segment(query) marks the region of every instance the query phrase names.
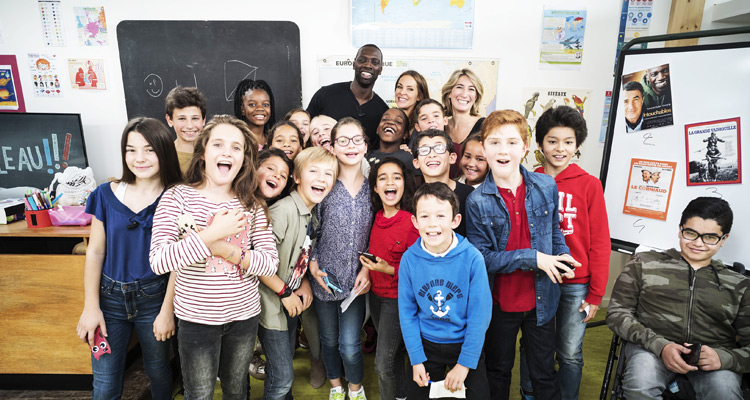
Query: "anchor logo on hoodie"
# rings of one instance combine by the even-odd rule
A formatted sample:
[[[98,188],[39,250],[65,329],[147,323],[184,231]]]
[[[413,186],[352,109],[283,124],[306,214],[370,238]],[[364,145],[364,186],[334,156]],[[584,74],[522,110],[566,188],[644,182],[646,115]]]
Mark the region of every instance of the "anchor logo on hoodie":
[[[438,317],[442,318],[447,315],[450,310],[450,306],[446,305],[444,304],[453,297],[453,293],[450,293],[445,297],[442,296],[442,290],[436,290],[434,297],[429,291],[427,294],[427,298],[434,304],[430,306],[430,311]],[[445,305],[445,310],[443,310],[443,305]]]

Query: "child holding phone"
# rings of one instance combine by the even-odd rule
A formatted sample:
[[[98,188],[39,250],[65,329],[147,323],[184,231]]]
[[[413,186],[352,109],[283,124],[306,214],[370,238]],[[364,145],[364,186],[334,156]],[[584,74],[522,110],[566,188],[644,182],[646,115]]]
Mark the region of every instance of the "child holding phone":
[[[255,166],[258,155],[256,138],[245,123],[231,116],[219,115],[206,124],[197,141],[194,155],[184,184],[168,189],[156,209],[150,255],[151,266],[156,274],[177,271],[174,305],[179,327],[179,348],[186,398],[212,398],[218,374],[224,398],[243,398],[247,396],[247,375],[258,325],[260,306],[257,275],[270,276],[277,271],[278,257],[265,203],[258,193],[258,176]],[[234,244],[228,240],[241,233],[242,246]],[[220,262],[216,269],[207,268],[207,260]]]
[[[93,346],[97,327],[108,340],[111,352],[96,359],[92,355],[93,398],[119,398],[122,393],[125,360],[133,329],[137,332],[142,349],[145,370],[150,380],[151,394],[154,399],[171,399],[172,376],[169,357],[170,338],[174,333],[173,305],[174,279],[154,274],[149,267],[148,250],[151,239],[151,226],[157,204],[165,188],[182,180],[177,156],[170,132],[164,124],[152,118],[136,118],[128,122],[122,134],[121,147],[123,174],[119,180],[100,185],[89,197],[86,212],[94,215],[86,255],[84,273],[85,305],[77,327],[78,337]]]
[[[374,257],[373,261],[364,252],[360,257],[361,264],[370,270],[372,289],[370,297],[370,312],[378,334],[375,361],[375,370],[378,376],[379,391],[382,399],[406,399],[406,388],[403,353],[401,342],[402,335],[399,323],[398,296],[398,272],[401,258],[405,251],[420,237],[412,222],[412,197],[415,189],[414,180],[406,165],[396,158],[387,157],[372,169],[369,177],[372,208],[377,211],[370,235],[369,250]]]

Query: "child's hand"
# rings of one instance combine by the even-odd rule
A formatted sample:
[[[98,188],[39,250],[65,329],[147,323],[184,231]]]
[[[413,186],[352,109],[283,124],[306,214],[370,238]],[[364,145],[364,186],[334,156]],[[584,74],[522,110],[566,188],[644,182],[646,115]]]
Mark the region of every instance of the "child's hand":
[[[410,153],[411,153],[411,149],[409,148],[408,144],[401,144],[399,147],[401,150],[406,151]]]
[[[285,308],[286,308],[287,312],[290,317],[295,317],[300,314],[304,310],[303,305],[299,297],[299,296],[293,294],[285,298],[282,298],[281,301]]]
[[[317,260],[310,260],[308,263],[308,268],[311,276],[315,278],[320,287],[328,293],[332,295],[332,293],[323,279],[325,277],[328,275],[326,273],[320,270]]]
[[[307,278],[303,277],[301,280],[301,284],[299,288],[294,291],[294,295],[301,297],[302,307],[303,305],[302,312],[311,306],[313,300],[312,296],[312,292],[310,284]]]
[[[157,316],[154,321],[153,326],[153,332],[157,341],[165,341],[175,334],[174,314],[171,312],[167,312],[161,311]]]
[[[246,222],[246,217],[241,209],[234,209],[230,210],[222,209],[215,214],[210,226],[198,233],[207,245],[208,244],[226,237],[234,235],[242,231]]]
[[[94,343],[95,331],[97,327],[100,327],[102,336],[107,337],[107,333],[105,321],[101,309],[97,307],[95,310],[89,310],[85,308],[79,320],[77,327],[77,334],[79,339],[93,347]]]
[[[469,371],[467,367],[457,364],[448,372],[444,381],[445,388],[452,392],[461,389]]]
[[[377,263],[374,263],[364,256],[360,256],[360,261],[364,267],[372,271],[382,272],[390,275],[394,275],[395,269],[391,266],[384,260],[376,256]]]
[[[420,387],[424,387],[428,385],[430,379],[429,374],[425,370],[423,363],[413,365],[413,379]]]
[[[359,295],[362,295],[368,292],[370,288],[370,284],[369,269],[365,268],[361,268],[359,273],[358,273],[356,278],[354,287],[351,291],[359,292]]]
[[[577,267],[581,265],[569,255],[565,254],[558,256],[554,256],[542,253],[537,251],[537,265],[539,269],[545,272],[552,281],[561,284],[563,276],[569,279],[576,277],[574,271],[560,261],[565,261]],[[565,274],[561,276],[561,275],[557,268],[566,271]]]

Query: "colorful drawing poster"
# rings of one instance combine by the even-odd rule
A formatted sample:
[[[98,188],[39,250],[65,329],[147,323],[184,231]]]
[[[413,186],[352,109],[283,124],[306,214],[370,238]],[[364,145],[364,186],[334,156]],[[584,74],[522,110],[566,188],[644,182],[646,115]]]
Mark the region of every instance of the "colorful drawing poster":
[[[586,24],[586,10],[549,10],[545,9],[543,18],[540,57],[540,63],[562,69],[579,69],[582,61],[584,42],[584,36]]]
[[[637,159],[631,159],[630,172],[623,213],[648,218],[666,221],[677,162]]]
[[[34,86],[34,93],[36,97],[62,97],[61,79],[60,70],[57,63],[56,55],[52,54],[35,54],[29,53],[29,66]]]
[[[39,0],[40,17],[42,26],[44,40],[46,47],[58,47],[66,45],[65,36],[63,28],[63,23],[61,11],[61,1],[57,0]]]
[[[537,146],[534,137],[534,131],[536,122],[543,112],[550,108],[563,105],[575,108],[587,121],[589,118],[589,109],[587,101],[591,98],[591,90],[584,89],[527,87],[523,89],[523,103],[519,110],[525,117],[530,127],[529,148],[529,154],[534,154],[534,160],[528,160],[528,155],[523,162],[527,168],[535,168],[544,164],[545,158]],[[574,157],[573,162],[579,159]]]
[[[725,184],[741,183],[741,172],[740,117],[713,121],[685,125],[686,144],[687,186],[702,185]]]
[[[622,97],[624,104],[624,112],[627,132],[634,132],[659,127],[674,125],[671,91],[670,64],[664,64],[652,67],[646,70],[637,71],[622,76]]]
[[[602,124],[600,132],[599,143],[601,147],[604,144],[606,139],[607,129],[611,108],[612,95],[612,91],[606,91],[605,94],[604,111],[603,113]]]
[[[105,17],[104,6],[98,7],[74,7],[79,43],[83,46],[108,46],[108,37],[106,19]]]
[[[68,59],[68,67],[71,85],[73,89],[81,89],[106,90],[106,82],[103,59]]]
[[[4,65],[0,64],[0,110],[18,110],[19,106],[18,100],[16,95],[15,82],[11,65]]]

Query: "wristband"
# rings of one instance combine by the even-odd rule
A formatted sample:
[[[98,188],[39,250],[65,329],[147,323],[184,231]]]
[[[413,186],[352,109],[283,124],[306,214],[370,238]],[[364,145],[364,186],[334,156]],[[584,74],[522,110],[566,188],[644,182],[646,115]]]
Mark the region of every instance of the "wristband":
[[[293,293],[291,289],[285,284],[284,285],[281,291],[276,294],[282,299],[289,297]]]
[[[230,245],[232,246],[232,250],[229,256],[225,258],[226,260],[232,262],[230,261],[233,256],[235,252],[236,246],[234,245]]]

